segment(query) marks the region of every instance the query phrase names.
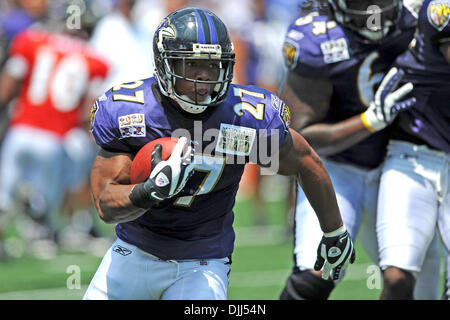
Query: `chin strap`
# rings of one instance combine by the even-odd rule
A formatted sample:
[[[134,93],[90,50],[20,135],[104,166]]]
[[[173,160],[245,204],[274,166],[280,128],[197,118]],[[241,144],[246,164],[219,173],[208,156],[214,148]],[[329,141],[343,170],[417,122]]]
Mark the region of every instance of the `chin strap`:
[[[380,41],[388,34],[390,29],[389,27],[386,27],[382,30],[374,31],[363,29],[364,30],[359,30],[358,33],[363,37],[371,41]]]
[[[187,95],[183,95],[180,97],[184,100],[178,99],[180,98],[175,98],[176,101],[184,111],[189,112],[187,113],[198,114],[204,112],[208,106],[209,105],[196,105]],[[209,96],[201,103],[208,104],[212,101],[211,96]]]

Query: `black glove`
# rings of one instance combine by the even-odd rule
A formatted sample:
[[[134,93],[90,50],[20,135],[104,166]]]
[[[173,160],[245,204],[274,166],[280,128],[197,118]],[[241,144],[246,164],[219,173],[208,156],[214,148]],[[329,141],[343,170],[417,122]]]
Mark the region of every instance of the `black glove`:
[[[332,232],[324,234],[317,250],[317,259],[315,263],[314,269],[318,271],[322,269],[323,265],[322,276],[323,279],[328,279],[332,270],[333,272],[333,280],[339,279],[340,271],[347,268],[349,262],[352,263],[355,261],[355,251],[352,241],[344,225],[338,229]]]
[[[177,143],[169,159],[164,162],[161,158],[161,145],[156,145],[152,153],[152,169],[149,177],[146,181],[135,186],[130,193],[130,199],[133,204],[139,207],[145,208],[149,208],[154,204],[172,197],[179,193],[184,187],[189,178],[191,177],[195,170],[189,165],[193,164],[194,156],[194,147],[185,137],[181,137]]]

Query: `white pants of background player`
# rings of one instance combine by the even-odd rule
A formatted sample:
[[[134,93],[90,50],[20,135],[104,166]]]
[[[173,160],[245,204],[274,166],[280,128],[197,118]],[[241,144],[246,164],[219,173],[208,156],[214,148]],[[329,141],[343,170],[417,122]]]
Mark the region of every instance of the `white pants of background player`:
[[[74,192],[88,182],[92,165],[98,152],[98,147],[89,136],[86,129],[81,128],[74,128],[65,135],[63,143],[67,158],[65,165],[65,182],[68,190]]]
[[[45,200],[45,204],[51,216],[47,218],[54,221],[55,215],[62,201],[63,181],[65,154],[60,137],[48,131],[22,125],[18,125],[13,127],[8,131],[2,144],[0,168],[0,205],[2,210],[10,211],[15,209],[15,198],[17,190],[25,185]]]
[[[6,211],[14,210],[15,192],[22,186],[26,184],[43,197],[48,207],[50,223],[54,227],[57,223],[59,211],[64,194],[67,189],[73,190],[80,184],[82,179],[87,179],[88,174],[95,156],[94,143],[91,142],[87,133],[77,128],[72,130],[63,138],[49,131],[23,125],[18,125],[11,128],[7,133],[2,145],[0,163],[0,209]]]
[[[84,296],[83,300],[216,300],[223,300],[227,299],[228,277],[230,270],[228,258],[219,259],[164,261],[118,238],[105,255]]]
[[[424,146],[419,146],[404,142],[394,140],[389,143],[388,150],[388,157],[383,169],[380,185],[378,208],[377,230],[380,256],[380,268],[385,269],[391,265],[411,272],[415,275],[422,270],[426,252],[437,232],[437,226],[445,248],[450,249],[450,154],[433,150]],[[447,260],[447,269],[450,264]],[[447,271],[447,278],[450,277]]]
[[[336,194],[338,203],[344,223],[352,238],[358,237],[368,255],[374,264],[378,264],[378,248],[376,232],[376,210],[379,181],[380,169],[368,170],[345,164],[338,163],[328,159],[322,158],[333,184]],[[312,270],[317,256],[317,247],[323,234],[317,218],[304,193],[301,188],[297,185],[297,199],[295,219],[295,238],[294,251],[296,266],[301,270]],[[419,278],[414,294],[416,299],[438,299],[438,294],[440,261],[439,260],[439,248],[437,239],[434,240],[434,245],[430,248],[424,269]]]

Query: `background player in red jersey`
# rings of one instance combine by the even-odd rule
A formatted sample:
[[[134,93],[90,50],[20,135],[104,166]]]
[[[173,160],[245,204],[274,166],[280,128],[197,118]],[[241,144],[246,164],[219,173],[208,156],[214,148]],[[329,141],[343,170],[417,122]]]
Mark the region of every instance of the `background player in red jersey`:
[[[18,206],[17,197],[25,197],[32,216],[41,222],[44,227],[36,236],[51,239],[57,227],[57,217],[66,189],[77,185],[77,180],[82,174],[82,163],[89,163],[89,148],[95,148],[88,135],[79,129],[83,123],[88,123],[88,107],[99,94],[98,88],[108,72],[108,64],[80,38],[61,33],[49,32],[36,29],[29,29],[16,36],[11,45],[9,56],[0,76],[0,107],[5,108],[15,98],[8,130],[2,144],[0,172],[0,211],[13,212]]]

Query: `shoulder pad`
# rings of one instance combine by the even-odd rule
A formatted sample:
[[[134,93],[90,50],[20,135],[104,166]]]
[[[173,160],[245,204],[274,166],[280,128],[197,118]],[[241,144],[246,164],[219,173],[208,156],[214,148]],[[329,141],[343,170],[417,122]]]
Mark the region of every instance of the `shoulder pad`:
[[[129,138],[142,138],[146,137],[146,126],[155,127],[165,125],[155,110],[159,106],[152,95],[150,86],[153,81],[150,78],[145,80],[120,85],[114,87],[98,98],[91,110],[91,130],[98,145],[106,149],[128,152],[134,151]],[[149,119],[150,115],[154,115],[154,119]]]
[[[238,116],[239,121],[233,121],[233,125],[238,125],[249,129],[255,133],[258,142],[257,146],[261,148],[257,150],[257,163],[268,163],[263,155],[270,155],[274,152],[277,152],[282,145],[286,142],[289,135],[290,112],[288,106],[275,94],[269,91],[259,87],[251,85],[232,85],[233,96],[239,100],[233,102],[233,110]]]
[[[111,111],[110,99],[106,94],[102,94],[95,102],[91,108],[90,117],[90,125],[91,131],[96,142],[99,146],[103,148],[108,150],[115,149],[120,149],[116,146],[112,146],[115,142],[119,140],[120,136],[116,122],[114,120],[114,116]],[[128,151],[127,149],[122,151]]]
[[[287,131],[290,123],[290,114],[289,109],[283,101],[275,94],[265,89],[252,85],[247,85],[243,86],[239,85],[233,85],[232,88],[234,96],[239,97],[242,103],[234,104],[234,112],[237,114],[241,113],[242,124],[259,129],[265,129],[269,130],[274,129],[283,129],[283,131]]]

